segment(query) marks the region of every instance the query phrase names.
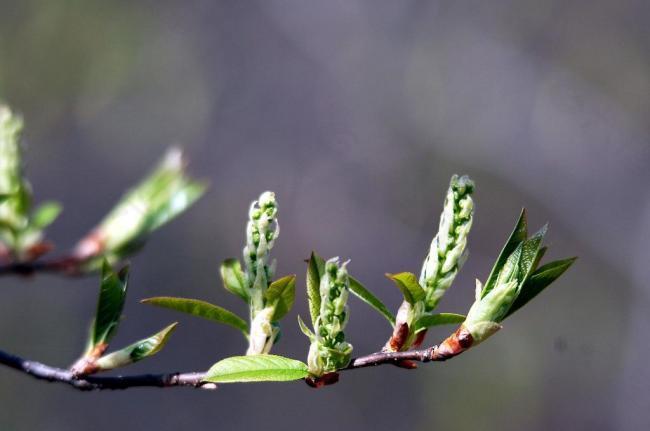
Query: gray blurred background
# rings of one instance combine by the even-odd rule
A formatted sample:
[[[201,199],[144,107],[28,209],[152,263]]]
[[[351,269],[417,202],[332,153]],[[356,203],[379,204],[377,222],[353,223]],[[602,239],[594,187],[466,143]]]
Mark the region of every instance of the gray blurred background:
[[[299,273],[298,303],[286,321],[277,353],[305,359],[308,342],[298,330],[294,315],[307,313],[303,261],[311,250],[352,259],[349,270],[394,308],[400,303],[397,290],[383,277],[383,272],[418,271],[437,223],[450,174],[467,173],[477,181],[475,224],[470,239],[470,258],[440,310],[465,313],[472,301],[475,276],[484,280],[522,205],[529,209],[532,228],[550,220],[550,259],[579,254],[580,260],[556,285],[506,322],[504,330],[484,344],[450,362],[424,366],[415,373],[387,366],[345,374],[339,384],[316,392],[300,383],[222,386],[217,392],[148,389],[86,394],[0,369],[0,430],[261,429],[335,429],[636,430],[650,427],[650,291],[648,287],[650,224],[650,2],[645,0],[545,1],[199,1],[0,1],[0,96],[25,115],[28,171],[39,200],[60,199],[67,209],[49,233],[62,253],[101,218],[127,187],[139,179],[171,144],[182,143],[192,161],[191,172],[210,181],[211,189],[193,209],[160,231],[133,261],[132,285],[116,347],[151,333],[175,319],[182,323],[162,354],[124,372],[199,370],[246,348],[239,334],[227,327],[138,304],[142,297],[164,294],[204,298],[245,314],[241,301],[223,291],[217,274],[220,260],[241,254],[248,203],[267,188],[278,194],[282,232],[275,249],[279,274]],[[3,349],[59,366],[69,365],[81,351],[97,295],[97,277],[73,280],[39,275],[31,280],[3,277],[0,307],[0,345]],[[358,355],[378,349],[391,331],[382,318],[353,298],[348,335]],[[431,344],[441,339],[451,327],[429,332]]]

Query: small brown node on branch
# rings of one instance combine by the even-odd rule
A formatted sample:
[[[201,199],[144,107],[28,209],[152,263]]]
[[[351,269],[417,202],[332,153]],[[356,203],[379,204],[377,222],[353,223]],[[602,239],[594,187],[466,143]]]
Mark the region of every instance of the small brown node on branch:
[[[384,351],[400,351],[403,347],[408,337],[409,333],[409,328],[407,323],[400,323],[395,326],[393,333],[391,337],[384,348]]]
[[[444,361],[445,360],[458,355],[471,347],[473,343],[473,338],[470,332],[465,327],[461,325],[457,330],[440,344],[432,353],[432,360]]]
[[[326,373],[319,377],[309,376],[305,378],[305,382],[311,387],[316,388],[320,388],[324,386],[335,384],[339,381],[339,375],[336,371],[331,373]]]
[[[96,373],[98,370],[96,363],[99,358],[104,354],[108,347],[108,343],[99,343],[87,354],[82,357],[78,360],[70,367],[70,371],[77,377],[83,375],[88,375]]]

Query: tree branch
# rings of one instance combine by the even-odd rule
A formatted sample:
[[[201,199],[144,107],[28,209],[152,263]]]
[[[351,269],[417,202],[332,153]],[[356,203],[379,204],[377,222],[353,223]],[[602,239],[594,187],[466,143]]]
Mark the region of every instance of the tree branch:
[[[75,377],[71,371],[46,365],[38,362],[27,360],[0,350],[0,363],[40,380],[67,384],[76,389],[84,391],[93,390],[113,390],[126,389],[134,387],[189,387],[205,389],[216,389],[216,385],[202,381],[204,373],[193,372],[187,373],[147,374],[142,375],[107,377],[84,376]]]
[[[397,352],[377,352],[361,357],[353,359],[347,367],[341,370],[341,371],[390,364],[400,366],[403,361],[414,361],[421,362],[438,361],[446,359],[437,358],[435,355],[436,350],[439,346],[433,346],[426,349]]]
[[[73,257],[62,257],[49,260],[42,260],[26,262],[17,262],[7,263],[0,265],[0,275],[8,275],[12,274],[24,276],[30,276],[36,273],[52,273],[69,276],[77,276],[82,275],[81,268],[83,261]]]
[[[108,377],[84,376],[76,376],[72,371],[46,365],[38,362],[25,359],[0,350],[0,363],[36,378],[36,379],[67,384],[78,390],[106,390],[127,389],[133,387],[189,387],[205,389],[216,389],[216,384],[203,381],[206,373],[200,372],[174,373]],[[440,344],[424,349],[396,352],[378,352],[353,359],[348,366],[338,371],[352,370],[360,368],[390,364],[406,368],[415,368],[411,361],[423,362],[444,361],[456,356],[471,347],[473,341],[467,330],[461,326],[457,331],[446,339]],[[310,386],[319,387],[338,381],[338,373],[330,373],[318,378],[309,377],[305,379]]]

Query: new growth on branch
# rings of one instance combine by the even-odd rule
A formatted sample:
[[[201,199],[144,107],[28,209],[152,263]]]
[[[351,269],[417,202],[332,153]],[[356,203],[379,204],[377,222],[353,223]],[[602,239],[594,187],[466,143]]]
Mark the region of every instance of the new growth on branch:
[[[100,272],[99,296],[86,347],[78,359],[67,370],[31,361],[0,350],[0,363],[42,380],[60,382],[80,390],[183,386],[215,390],[217,383],[303,380],[314,388],[336,383],[341,371],[386,364],[412,369],[420,362],[445,361],[481,343],[501,329],[504,320],[544,290],[573,264],[575,257],[539,265],[548,248],[542,245],[547,226],[529,236],[525,209],[521,213],[485,282],[476,280],[475,299],[466,315],[436,311],[468,256],[467,243],[474,216],[474,183],[468,176],[452,176],[435,235],[418,276],[410,272],[386,273],[387,278],[394,283],[404,300],[395,315],[374,294],[348,272],[349,262],[335,257],[325,260],[313,251],[307,262],[306,287],[309,304],[311,329],[298,315],[298,326],[309,339],[306,362],[270,353],[280,339],[282,320],[288,315],[295,301],[296,275],[275,278],[276,261],[270,257],[273,246],[279,236],[278,203],[274,193],[266,190],[249,207],[242,261],[232,257],[221,264],[220,273],[224,289],[242,299],[248,311],[241,315],[204,300],[175,297],[143,298],[142,303],[169,309],[230,326],[242,334],[247,344],[244,354],[219,360],[208,371],[105,377],[94,374],[123,367],[156,354],[166,345],[177,324],[173,323],[153,335],[107,354],[110,342],[118,329],[127,295],[129,267],[114,268],[142,248],[151,233],[189,208],[206,191],[206,184],[192,179],[185,174],[186,164],[180,149],[171,149],[156,168],[124,197],[92,231],[80,239],[72,251],[54,259],[45,257],[54,247],[45,237],[45,229],[61,213],[61,205],[50,201],[34,208],[31,188],[24,174],[20,136],[24,122],[7,107],[0,104],[0,274],[29,275],[44,271],[68,275],[91,275]],[[351,293],[382,315],[390,325],[386,344],[374,353],[352,359],[353,346],[344,333],[351,315],[347,297]],[[429,327],[452,324],[459,326],[439,344],[422,348]]]

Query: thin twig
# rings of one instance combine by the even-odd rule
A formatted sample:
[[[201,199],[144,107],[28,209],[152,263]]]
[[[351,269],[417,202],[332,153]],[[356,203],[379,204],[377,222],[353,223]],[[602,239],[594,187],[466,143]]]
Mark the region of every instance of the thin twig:
[[[208,389],[216,389],[216,384],[203,381],[205,373],[201,372],[175,373],[109,377],[77,376],[71,371],[50,366],[13,355],[0,350],[0,363],[42,380],[67,384],[78,390],[103,390],[126,389],[132,387],[177,387],[181,386]],[[460,354],[471,347],[474,339],[466,328],[461,326],[440,344],[424,349],[399,352],[378,352],[353,359],[348,366],[339,371],[389,364],[412,368],[413,366],[404,366],[413,361],[419,362],[444,361]],[[319,387],[338,382],[338,373],[334,372],[318,377],[309,376],[305,380],[310,386]]]
[[[36,273],[51,273],[69,276],[77,276],[82,275],[81,266],[83,262],[73,257],[62,257],[49,260],[44,260],[25,262],[18,262],[8,263],[0,265],[0,275],[8,275],[12,274],[24,276],[30,276]]]
[[[377,352],[361,357],[353,359],[347,367],[341,370],[341,371],[388,364],[398,365],[401,361],[414,361],[421,362],[438,361],[446,359],[446,358],[437,357],[435,353],[439,346],[433,346],[426,349],[397,352]]]
[[[86,376],[76,377],[68,370],[50,366],[13,355],[0,350],[0,363],[40,380],[67,384],[76,389],[84,391],[93,390],[117,390],[135,387],[189,387],[205,389],[215,389],[216,385],[202,381],[206,373],[197,372],[181,373],[150,374],[127,376],[105,377]]]

